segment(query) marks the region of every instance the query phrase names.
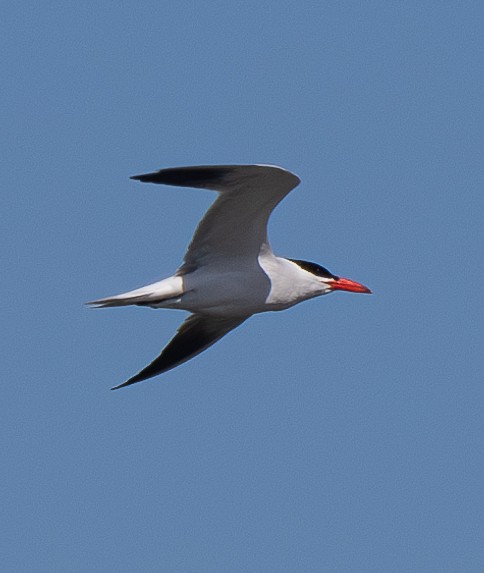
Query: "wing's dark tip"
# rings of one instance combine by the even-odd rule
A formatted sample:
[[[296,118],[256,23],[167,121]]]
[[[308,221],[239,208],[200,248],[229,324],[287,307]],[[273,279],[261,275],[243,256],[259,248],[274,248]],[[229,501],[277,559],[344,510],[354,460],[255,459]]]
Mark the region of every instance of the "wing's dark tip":
[[[162,169],[158,171],[146,174],[131,176],[130,179],[145,182],[187,187],[206,187],[211,184],[220,183],[226,175],[233,171],[234,167],[230,166],[197,166],[193,167],[178,167]]]
[[[136,383],[146,379],[147,378],[143,377],[137,375],[124,382],[111,388],[111,390],[116,390]]]
[[[125,382],[112,388],[114,390],[142,381],[166,372],[183,363],[202,352],[247,319],[247,316],[224,319],[216,319],[192,313],[182,324],[175,335],[162,351],[160,355],[142,370]]]
[[[156,175],[156,173],[152,173],[148,174],[144,174],[140,175],[130,176],[130,179],[145,182],[149,182],[152,175]]]

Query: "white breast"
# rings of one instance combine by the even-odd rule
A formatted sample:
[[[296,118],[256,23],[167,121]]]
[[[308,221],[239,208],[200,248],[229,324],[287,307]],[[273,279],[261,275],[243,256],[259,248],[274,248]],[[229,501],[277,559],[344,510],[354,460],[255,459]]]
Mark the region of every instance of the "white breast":
[[[271,288],[266,300],[266,306],[265,310],[282,310],[290,307],[302,301],[324,294],[325,290],[317,279],[312,275],[301,269],[298,265],[287,259],[273,256],[267,256],[261,255],[259,258],[259,264],[270,278],[271,284]]]

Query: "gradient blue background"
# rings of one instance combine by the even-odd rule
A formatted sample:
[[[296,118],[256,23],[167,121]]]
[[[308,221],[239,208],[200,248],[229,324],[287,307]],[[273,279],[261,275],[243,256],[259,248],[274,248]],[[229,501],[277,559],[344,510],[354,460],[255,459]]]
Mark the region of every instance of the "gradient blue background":
[[[331,572],[484,571],[483,336],[483,48],[484,5],[480,2],[85,2],[19,2],[2,4],[1,112],[2,380],[2,507],[1,558],[3,571]],[[131,175],[178,164],[274,162],[296,172],[304,183],[276,209],[269,231],[276,254],[315,261],[373,288],[373,297],[339,293],[278,313],[257,316],[201,356],[158,379],[115,392],[108,391],[154,359],[181,321],[183,313],[145,309],[87,310],[82,302],[134,288],[174,272],[195,226],[214,196],[209,192],[145,185],[128,180]]]

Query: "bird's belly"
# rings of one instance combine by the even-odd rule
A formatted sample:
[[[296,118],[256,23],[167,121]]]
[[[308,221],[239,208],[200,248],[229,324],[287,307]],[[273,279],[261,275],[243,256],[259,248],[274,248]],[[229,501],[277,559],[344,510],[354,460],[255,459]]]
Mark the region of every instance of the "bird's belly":
[[[214,274],[193,273],[184,277],[184,293],[179,303],[179,308],[193,312],[219,316],[245,316],[267,310],[266,302],[270,289],[270,282],[264,272],[227,272]]]

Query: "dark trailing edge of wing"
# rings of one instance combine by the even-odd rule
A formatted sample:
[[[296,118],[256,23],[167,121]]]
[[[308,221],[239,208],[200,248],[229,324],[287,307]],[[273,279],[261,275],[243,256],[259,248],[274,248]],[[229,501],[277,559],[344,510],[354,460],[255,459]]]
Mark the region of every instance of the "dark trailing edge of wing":
[[[176,186],[200,188],[205,188],[212,184],[222,182],[225,176],[235,169],[230,166],[219,166],[215,167],[209,166],[195,166],[193,167],[179,167],[162,169],[158,171],[146,174],[132,176],[131,179],[146,182]]]
[[[245,321],[247,317],[233,317],[226,319],[219,319],[202,315],[192,314],[182,324],[175,335],[155,360],[137,374],[125,382],[111,389],[115,390],[139,382],[168,371],[197,355],[216,342],[231,330],[235,328]]]

